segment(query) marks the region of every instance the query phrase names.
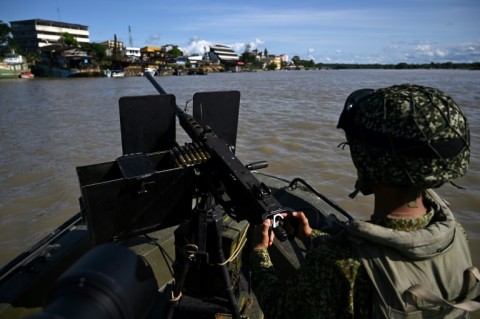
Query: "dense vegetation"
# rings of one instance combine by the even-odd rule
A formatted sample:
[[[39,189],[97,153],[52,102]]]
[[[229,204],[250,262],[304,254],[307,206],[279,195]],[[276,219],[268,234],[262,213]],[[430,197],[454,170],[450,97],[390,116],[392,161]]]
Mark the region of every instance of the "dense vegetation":
[[[470,63],[452,63],[454,62],[436,63],[432,62],[427,64],[409,64],[405,63],[391,64],[320,64],[323,68],[340,69],[459,69],[480,70],[480,62]]]
[[[480,62],[470,63],[455,63],[451,62],[437,63],[432,62],[423,64],[410,64],[406,63],[390,64],[354,64],[334,63],[330,64],[322,63],[316,63],[312,60],[302,60],[297,56],[293,56],[292,61],[297,65],[302,65],[306,68],[336,69],[405,69],[457,69],[480,70]]]

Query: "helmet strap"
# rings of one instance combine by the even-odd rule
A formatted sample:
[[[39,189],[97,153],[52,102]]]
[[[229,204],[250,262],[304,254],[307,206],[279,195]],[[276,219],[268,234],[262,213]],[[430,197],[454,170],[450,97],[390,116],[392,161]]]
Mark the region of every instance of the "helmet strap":
[[[357,170],[357,180],[355,184],[355,190],[350,194],[349,195],[350,198],[354,199],[359,192],[360,192],[365,196],[373,194],[373,184],[372,180]]]
[[[457,188],[462,190],[466,190],[466,188],[462,186],[458,185],[452,181],[450,181],[450,184]]]

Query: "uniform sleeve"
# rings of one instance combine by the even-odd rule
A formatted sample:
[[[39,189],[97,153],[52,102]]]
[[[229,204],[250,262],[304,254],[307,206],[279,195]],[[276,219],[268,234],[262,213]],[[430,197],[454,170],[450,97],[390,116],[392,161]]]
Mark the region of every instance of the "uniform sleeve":
[[[330,234],[316,229],[312,229],[312,231],[306,242],[304,244],[307,251],[308,252],[310,252],[320,245],[326,240],[324,239],[331,237],[331,235]]]
[[[297,318],[345,318],[350,316],[346,313],[349,309],[348,305],[343,303],[348,303],[348,296],[351,292],[350,284],[332,258],[326,258],[329,250],[327,246],[326,249],[318,249],[306,255],[305,264],[287,279],[282,281],[274,272],[274,268],[267,250],[258,250],[253,252],[251,261],[253,290],[266,318]]]

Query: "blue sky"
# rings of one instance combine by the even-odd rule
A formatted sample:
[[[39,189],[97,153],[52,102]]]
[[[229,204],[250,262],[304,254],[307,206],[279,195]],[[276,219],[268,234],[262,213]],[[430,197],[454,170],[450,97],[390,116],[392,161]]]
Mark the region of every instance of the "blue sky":
[[[218,43],[230,45],[239,53],[245,50],[246,45],[262,50],[267,49],[270,54],[287,54],[290,58],[297,55],[304,59],[312,59],[318,63],[385,63],[480,62],[480,0],[470,0],[289,0],[238,1],[220,0],[202,1],[198,0],[164,1],[84,0],[80,1],[54,0],[23,0],[19,2],[1,0],[0,5],[0,20],[6,22],[36,18],[82,24],[89,27],[91,42],[98,42],[114,38],[114,34],[129,47],[129,25],[134,46],[175,44],[188,53],[202,53],[209,45]]]

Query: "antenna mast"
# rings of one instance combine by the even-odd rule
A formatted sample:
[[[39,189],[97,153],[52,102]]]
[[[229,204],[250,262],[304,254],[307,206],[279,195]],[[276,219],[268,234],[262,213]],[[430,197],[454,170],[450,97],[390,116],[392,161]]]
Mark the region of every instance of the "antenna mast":
[[[128,28],[129,30],[129,43],[130,47],[133,47],[133,42],[131,33],[131,29],[130,24]]]
[[[59,1],[57,0],[57,12],[59,23],[61,21],[60,10],[59,5]]]
[[[59,1],[57,0],[57,8],[58,20],[60,24],[60,36],[58,40],[60,41],[62,48],[64,47],[65,41],[62,28],[61,22],[60,9],[59,5]]]

